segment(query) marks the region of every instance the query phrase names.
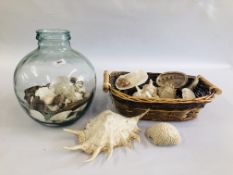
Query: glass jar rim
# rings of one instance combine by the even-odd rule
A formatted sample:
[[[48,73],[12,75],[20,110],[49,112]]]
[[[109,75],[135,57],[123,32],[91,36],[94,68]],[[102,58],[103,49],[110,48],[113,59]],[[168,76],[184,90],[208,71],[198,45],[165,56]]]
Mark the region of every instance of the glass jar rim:
[[[70,35],[70,31],[65,29],[39,29],[37,30],[36,31],[36,35],[37,33],[36,38],[37,40],[48,39],[54,39],[54,40],[58,39],[69,40],[71,38]]]

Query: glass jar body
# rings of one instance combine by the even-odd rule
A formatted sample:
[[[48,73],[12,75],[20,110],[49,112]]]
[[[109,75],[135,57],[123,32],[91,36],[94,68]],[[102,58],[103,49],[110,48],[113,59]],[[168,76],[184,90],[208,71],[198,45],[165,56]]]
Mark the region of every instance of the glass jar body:
[[[70,47],[69,38],[58,38],[53,39],[47,37],[54,33],[50,33],[44,38],[40,39],[38,48],[31,52],[20,61],[16,68],[14,75],[14,90],[20,104],[29,116],[40,123],[53,126],[64,126],[72,123],[82,116],[88,108],[93,98],[96,86],[96,80],[94,68],[88,60],[81,54],[75,51]],[[59,36],[65,34],[59,32]]]

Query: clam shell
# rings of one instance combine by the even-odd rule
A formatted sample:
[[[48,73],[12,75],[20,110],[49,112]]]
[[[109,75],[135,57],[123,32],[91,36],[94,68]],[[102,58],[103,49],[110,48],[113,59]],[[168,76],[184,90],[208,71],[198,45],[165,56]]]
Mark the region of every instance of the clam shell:
[[[160,87],[164,87],[168,85],[173,85],[174,88],[179,88],[183,86],[187,83],[188,79],[187,75],[181,72],[166,72],[161,74],[157,77],[156,81],[157,85],[162,86]]]
[[[120,90],[125,90],[130,89],[136,86],[138,86],[146,82],[148,78],[148,76],[147,72],[146,72],[142,70],[137,70],[139,71],[131,72],[129,73],[124,75],[120,75],[117,79],[115,83],[116,88]]]

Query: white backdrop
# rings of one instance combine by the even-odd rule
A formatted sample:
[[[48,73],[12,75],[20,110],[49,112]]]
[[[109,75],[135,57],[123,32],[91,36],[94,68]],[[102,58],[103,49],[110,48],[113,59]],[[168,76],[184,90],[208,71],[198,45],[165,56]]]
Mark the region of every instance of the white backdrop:
[[[231,61],[232,53],[233,37],[232,33],[233,27],[233,2],[229,0],[143,0],[66,0],[23,0],[19,1],[13,0],[0,0],[0,49],[1,59],[5,59],[9,57],[9,53],[16,54],[10,60],[17,61],[30,50],[36,47],[35,34],[35,30],[39,28],[65,28],[70,30],[72,35],[72,46],[85,54],[92,60],[106,60],[111,61],[117,58],[122,61],[126,58],[136,62],[143,58],[148,61],[152,60],[155,62],[162,60],[170,62],[175,60],[179,62],[185,62],[194,58],[200,62],[212,60],[216,61],[223,60],[227,62]]]
[[[1,106],[0,115],[0,174],[4,175],[21,174],[19,175],[36,174],[103,174],[144,174],[187,174],[218,174],[231,175],[233,171],[233,140],[232,119],[233,97],[232,93],[233,85],[232,81],[233,75],[232,67],[233,61],[233,0],[227,0],[20,0],[0,0],[0,102]],[[104,69],[115,70],[127,70],[141,68],[155,72],[171,70],[178,70],[193,74],[202,74],[222,88],[224,93],[213,102],[207,106],[198,119],[181,123],[173,123],[180,130],[184,141],[178,147],[164,148],[155,147],[143,139],[142,144],[135,144],[135,150],[129,151],[117,148],[112,159],[107,163],[103,154],[92,164],[83,165],[81,161],[86,158],[83,154],[64,151],[62,147],[68,144],[72,144],[73,137],[63,133],[60,128],[49,128],[39,125],[27,117],[18,104],[13,92],[12,80],[14,68],[20,59],[36,47],[35,30],[40,28],[64,28],[71,31],[72,39],[72,47],[87,56],[95,66],[98,78],[98,93],[89,111],[84,117],[71,127],[75,128],[83,126],[87,120],[106,108],[112,107],[107,95],[101,92],[102,73]],[[140,126],[143,130],[155,122],[140,122]]]

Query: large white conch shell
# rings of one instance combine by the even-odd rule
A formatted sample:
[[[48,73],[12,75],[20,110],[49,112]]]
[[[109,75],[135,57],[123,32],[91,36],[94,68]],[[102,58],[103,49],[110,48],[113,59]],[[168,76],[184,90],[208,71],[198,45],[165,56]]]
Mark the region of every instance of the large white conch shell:
[[[80,130],[76,131],[75,130],[65,129],[65,131],[75,134],[79,138],[80,145],[69,147],[65,147],[66,149],[71,150],[81,150],[88,154],[93,155],[87,161],[91,161],[97,157],[100,152],[108,152],[110,158],[114,147],[125,146],[131,146],[131,141],[136,139],[140,141],[140,137],[138,134],[139,129],[137,125],[139,119],[143,117],[148,111],[138,116],[130,118],[127,118],[111,111],[110,110],[106,110],[90,121],[86,126],[84,130]]]
[[[136,86],[138,86],[146,82],[148,78],[148,74],[146,72],[142,70],[137,70],[139,71],[131,72],[129,73],[124,75],[120,75],[117,79],[115,84],[117,88],[117,89],[122,90],[126,90],[132,88]]]

